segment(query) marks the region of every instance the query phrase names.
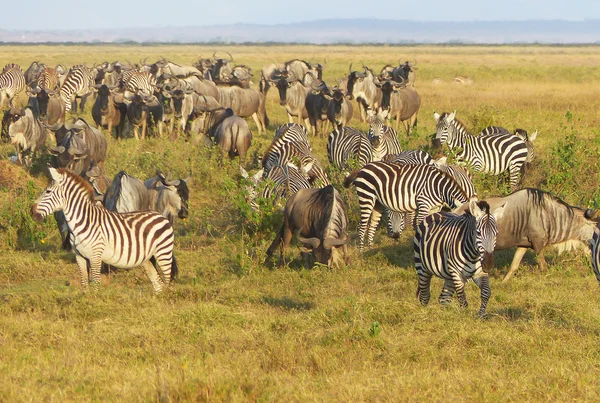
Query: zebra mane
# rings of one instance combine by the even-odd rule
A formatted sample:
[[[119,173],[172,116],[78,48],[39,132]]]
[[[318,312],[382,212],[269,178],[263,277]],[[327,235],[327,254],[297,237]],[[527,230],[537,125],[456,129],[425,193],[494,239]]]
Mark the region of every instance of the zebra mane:
[[[57,169],[58,173],[66,175],[68,179],[75,183],[86,192],[89,197],[89,201],[94,201],[94,189],[90,183],[80,176],[69,170],[65,168],[61,168]]]

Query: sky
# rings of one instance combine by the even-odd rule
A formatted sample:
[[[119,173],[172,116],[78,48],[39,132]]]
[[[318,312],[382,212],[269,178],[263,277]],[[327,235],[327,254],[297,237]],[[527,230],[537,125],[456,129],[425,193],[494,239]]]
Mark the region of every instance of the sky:
[[[595,19],[600,19],[600,1],[596,0],[505,0],[501,1],[479,0],[419,0],[415,1],[383,0],[372,2],[353,0],[303,0],[299,1],[265,0],[226,0],[209,2],[202,0],[134,0],[117,1],[63,0],[53,2],[51,7],[47,0],[29,0],[25,2],[15,1],[5,1],[2,7],[2,21],[0,29],[17,30],[45,30],[102,29],[177,26],[201,26],[237,23],[264,24],[270,25],[338,18],[369,18],[423,21],[452,21],[563,20],[577,21]],[[373,7],[364,7],[371,3]]]

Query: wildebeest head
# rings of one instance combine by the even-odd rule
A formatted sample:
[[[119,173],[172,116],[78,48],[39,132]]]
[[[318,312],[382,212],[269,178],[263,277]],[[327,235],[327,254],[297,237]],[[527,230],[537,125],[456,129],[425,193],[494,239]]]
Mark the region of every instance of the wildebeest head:
[[[58,145],[49,149],[49,153],[55,156],[57,161],[57,166],[60,168],[67,168],[79,175],[82,175],[86,169],[90,169],[84,165],[84,160],[89,154],[89,149],[83,137],[83,128],[73,127],[75,128],[69,128],[63,127],[61,130],[65,131],[65,134],[57,132],[57,140],[60,138]]]
[[[366,73],[368,69],[365,66],[365,74],[357,71],[352,71],[351,66],[352,68],[352,62],[349,67],[349,72],[347,86],[347,95],[348,99],[352,100],[354,96],[353,94],[356,84],[363,81],[367,75]]]
[[[280,105],[284,106],[287,105],[287,90],[293,86],[298,81],[294,74],[290,72],[290,74],[280,76],[276,83],[279,92],[280,100]]]
[[[157,175],[161,182],[172,194],[168,202],[178,211],[178,218],[184,219],[188,217],[188,211],[189,189],[187,185],[190,181],[190,178],[169,181],[163,173],[158,172]]]
[[[182,109],[184,100],[186,95],[190,95],[195,91],[192,89],[188,89],[184,90],[180,89],[177,89],[169,93],[172,98],[172,103],[175,117],[180,118],[182,117]]]
[[[101,115],[106,116],[109,112],[109,107],[110,97],[112,94],[112,90],[116,88],[116,86],[109,86],[105,84],[96,84],[93,88],[97,90],[97,102],[99,103]]]
[[[10,123],[12,122],[13,117],[11,113],[11,109],[4,111],[2,120],[1,133],[0,132],[1,137],[4,142],[8,142],[10,141],[9,130]]]

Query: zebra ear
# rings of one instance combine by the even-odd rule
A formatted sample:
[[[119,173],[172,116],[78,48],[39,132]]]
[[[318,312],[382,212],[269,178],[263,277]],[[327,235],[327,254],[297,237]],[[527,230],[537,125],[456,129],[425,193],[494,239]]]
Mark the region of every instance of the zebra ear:
[[[469,201],[469,210],[472,215],[477,219],[481,217],[483,213],[482,209],[478,206],[478,200],[475,198],[471,198]]]
[[[534,141],[536,138],[538,134],[538,133],[537,129],[535,132],[528,136],[530,141]]]
[[[506,201],[503,205],[495,209],[492,214],[496,220],[497,221],[501,219],[502,219],[503,216],[506,209],[506,203],[507,205]]]
[[[436,166],[443,166],[447,165],[447,156],[443,156],[435,160],[434,161],[434,162]]]
[[[49,167],[49,172],[51,177],[53,181],[58,182],[62,181],[63,177],[63,174],[59,173],[55,168],[51,167]]]
[[[440,114],[439,114],[435,112],[434,113],[434,117],[436,122],[439,121],[440,117],[441,117]]]
[[[450,122],[454,121],[456,113],[456,110],[453,112],[449,115],[448,114],[447,121]]]

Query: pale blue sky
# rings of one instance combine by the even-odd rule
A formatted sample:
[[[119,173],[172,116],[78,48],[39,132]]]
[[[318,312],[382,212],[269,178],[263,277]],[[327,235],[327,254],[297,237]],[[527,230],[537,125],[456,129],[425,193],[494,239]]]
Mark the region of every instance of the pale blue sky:
[[[424,21],[467,21],[553,19],[568,20],[600,19],[600,0],[577,1],[553,0],[505,0],[501,1],[477,0],[432,0],[400,1],[383,0],[371,1],[327,0],[226,0],[222,1],[166,0],[127,0],[121,1],[99,0],[62,0],[54,1],[28,0],[24,1],[3,1],[0,29],[23,30],[125,28],[167,26],[200,26],[236,23],[271,24],[297,22],[336,18],[370,18]]]

